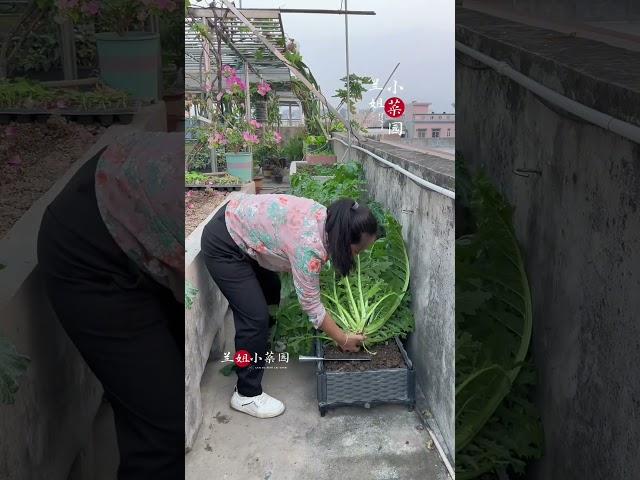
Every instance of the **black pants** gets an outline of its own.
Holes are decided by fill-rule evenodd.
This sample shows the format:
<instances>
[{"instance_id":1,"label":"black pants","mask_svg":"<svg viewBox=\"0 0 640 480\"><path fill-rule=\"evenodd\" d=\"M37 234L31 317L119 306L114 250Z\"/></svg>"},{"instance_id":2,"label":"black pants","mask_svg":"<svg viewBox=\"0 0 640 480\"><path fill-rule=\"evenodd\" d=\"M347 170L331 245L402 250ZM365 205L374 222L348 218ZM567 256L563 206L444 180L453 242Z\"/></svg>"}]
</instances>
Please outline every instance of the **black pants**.
<instances>
[{"instance_id":1,"label":"black pants","mask_svg":"<svg viewBox=\"0 0 640 480\"><path fill-rule=\"evenodd\" d=\"M84 165L44 214L38 240L39 265L50 301L64 329L104 388L105 395L113 407L120 457L119 480L174 480L184 476L184 309L169 290L158 284L139 269L116 244L102 221L96 204L94 179L98 155Z\"/></svg>"},{"instance_id":2,"label":"black pants","mask_svg":"<svg viewBox=\"0 0 640 480\"><path fill-rule=\"evenodd\" d=\"M246 367L237 369L237 392L244 396L256 396L262 393L261 381L263 376L269 329L269 316L268 305L278 305L280 298L280 281L277 273L270 271L259 266L257 262L244 254L231 237L226 227L224 215L227 206L223 206L205 227L202 235L201 246L207 269L215 282L229 302L234 315L235 331L235 351L246 350L253 356L258 355L258 361Z\"/></svg>"}]
</instances>

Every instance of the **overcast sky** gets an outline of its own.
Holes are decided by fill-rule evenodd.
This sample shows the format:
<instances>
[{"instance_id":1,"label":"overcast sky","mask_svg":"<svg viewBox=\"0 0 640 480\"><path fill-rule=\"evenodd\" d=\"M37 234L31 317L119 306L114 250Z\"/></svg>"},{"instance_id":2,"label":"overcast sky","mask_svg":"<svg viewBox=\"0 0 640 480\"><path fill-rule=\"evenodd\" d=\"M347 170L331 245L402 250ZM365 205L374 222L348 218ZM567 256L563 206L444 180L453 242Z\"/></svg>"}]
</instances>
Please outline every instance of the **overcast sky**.
<instances>
[{"instance_id":1,"label":"overcast sky","mask_svg":"<svg viewBox=\"0 0 640 480\"><path fill-rule=\"evenodd\" d=\"M408 102L413 100L431 102L433 111L451 111L454 100L454 0L348 0L348 10L372 10L376 12L376 16L349 16L350 69L352 73L378 78L380 87L399 61L400 65L387 87L393 87L396 79L396 95ZM316 14L284 14L282 16L285 34L298 42L305 63L310 67L324 94L329 97L343 84L338 80L346 74L344 24L344 16ZM341 9L341 0L242 0L242 8L308 8ZM363 98L362 108L380 92L369 91ZM384 92L382 98L392 96L392 92Z\"/></svg>"}]
</instances>

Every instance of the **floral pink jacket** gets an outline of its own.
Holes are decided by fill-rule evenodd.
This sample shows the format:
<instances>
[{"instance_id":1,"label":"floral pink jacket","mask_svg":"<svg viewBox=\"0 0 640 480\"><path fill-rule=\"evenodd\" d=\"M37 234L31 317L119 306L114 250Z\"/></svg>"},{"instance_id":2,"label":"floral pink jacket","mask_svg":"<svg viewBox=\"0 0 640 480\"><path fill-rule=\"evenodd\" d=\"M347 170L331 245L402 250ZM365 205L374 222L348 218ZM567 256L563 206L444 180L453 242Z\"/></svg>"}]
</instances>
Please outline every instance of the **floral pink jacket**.
<instances>
[{"instance_id":1,"label":"floral pink jacket","mask_svg":"<svg viewBox=\"0 0 640 480\"><path fill-rule=\"evenodd\" d=\"M148 273L159 283L169 288L179 302L184 302L184 204L181 200L184 190L183 184L184 166L183 161L184 137L182 133L135 132L120 138L106 149L99 159L96 172L96 195L99 211L108 230L120 248L140 267Z\"/></svg>"},{"instance_id":2,"label":"floral pink jacket","mask_svg":"<svg viewBox=\"0 0 640 480\"><path fill-rule=\"evenodd\" d=\"M320 299L320 270L329 257L324 242L325 233L326 207L311 200L288 195L275 194L255 195L242 193L228 202L225 215L226 225L231 236L241 249L265 268L274 271L291 271L295 288L303 310L307 313L315 328L319 328L324 319L326 311Z\"/></svg>"}]
</instances>

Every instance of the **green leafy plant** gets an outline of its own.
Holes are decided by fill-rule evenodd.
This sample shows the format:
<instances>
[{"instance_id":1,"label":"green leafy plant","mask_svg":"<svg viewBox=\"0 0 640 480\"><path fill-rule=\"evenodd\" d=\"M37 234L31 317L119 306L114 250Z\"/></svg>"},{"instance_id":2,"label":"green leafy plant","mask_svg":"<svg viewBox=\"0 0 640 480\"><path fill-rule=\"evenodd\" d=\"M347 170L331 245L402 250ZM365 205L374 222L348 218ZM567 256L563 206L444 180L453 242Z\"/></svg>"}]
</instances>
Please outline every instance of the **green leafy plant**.
<instances>
[{"instance_id":1,"label":"green leafy plant","mask_svg":"<svg viewBox=\"0 0 640 480\"><path fill-rule=\"evenodd\" d=\"M335 165L321 165L303 164L297 166L297 172L306 173L312 176L331 176L335 174L337 166Z\"/></svg>"},{"instance_id":2,"label":"green leafy plant","mask_svg":"<svg viewBox=\"0 0 640 480\"><path fill-rule=\"evenodd\" d=\"M292 194L294 195L312 199L326 206L330 205L332 202L341 198L351 198L358 201L362 199L365 192L364 187L365 183L363 177L362 166L354 162L344 164L340 164L336 166L332 178L321 184L315 180L307 173L298 173L292 176L291 180Z\"/></svg>"},{"instance_id":3,"label":"green leafy plant","mask_svg":"<svg viewBox=\"0 0 640 480\"><path fill-rule=\"evenodd\" d=\"M30 361L28 357L18 354L13 344L4 336L0 335L0 404L13 404L19 387L18 381L25 372Z\"/></svg>"},{"instance_id":4,"label":"green leafy plant","mask_svg":"<svg viewBox=\"0 0 640 480\"><path fill-rule=\"evenodd\" d=\"M369 77L361 76L353 73L349 75L349 84L347 87L347 78L346 76L340 79L345 84L344 88L337 89L334 97L340 98L341 102L337 108L338 109L343 105L347 103L347 92L349 98L348 107L352 115L356 115L356 104L362 100L363 94L367 92L365 85L372 85L374 80Z\"/></svg>"},{"instance_id":5,"label":"green leafy plant","mask_svg":"<svg viewBox=\"0 0 640 480\"><path fill-rule=\"evenodd\" d=\"M292 137L287 141L282 150L282 154L286 157L288 162L290 163L294 161L302 161L304 154L304 137L301 133Z\"/></svg>"},{"instance_id":6,"label":"green leafy plant","mask_svg":"<svg viewBox=\"0 0 640 480\"><path fill-rule=\"evenodd\" d=\"M531 296L523 260L511 221L511 208L486 178L480 175L472 179L459 160L456 174L460 200L469 202L461 212L473 216L471 232L456 239L456 475L459 480L472 479L501 468L509 469L522 474L527 460L541 456L543 436L539 418L529 398L535 375L528 353L532 330Z\"/></svg>"},{"instance_id":7,"label":"green leafy plant","mask_svg":"<svg viewBox=\"0 0 640 480\"><path fill-rule=\"evenodd\" d=\"M388 213L385 217L385 227L386 235L375 242L371 248L359 254L356 258L354 272L342 279L330 266L322 271L322 296L325 306L339 326L345 331L355 333L364 333L367 338L365 345L373 345L387 340L397 335L405 335L413 329L413 319L411 315L402 316L394 322L388 322L400 305L408 291L410 274L409 262L401 231L401 225Z\"/></svg>"},{"instance_id":8,"label":"green leafy plant","mask_svg":"<svg viewBox=\"0 0 640 480\"><path fill-rule=\"evenodd\" d=\"M201 173L193 171L190 171L185 173L185 183L188 184L202 184L206 182L209 178L209 177Z\"/></svg>"}]
</instances>

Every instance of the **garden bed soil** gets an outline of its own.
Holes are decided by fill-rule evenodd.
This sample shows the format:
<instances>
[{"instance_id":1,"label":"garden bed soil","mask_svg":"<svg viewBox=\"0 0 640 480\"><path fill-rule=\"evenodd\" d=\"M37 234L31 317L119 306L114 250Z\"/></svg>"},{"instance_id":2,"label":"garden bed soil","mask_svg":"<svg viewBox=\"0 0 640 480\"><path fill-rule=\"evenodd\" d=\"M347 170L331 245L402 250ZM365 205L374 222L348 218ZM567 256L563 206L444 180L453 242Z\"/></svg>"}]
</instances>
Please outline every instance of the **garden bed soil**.
<instances>
[{"instance_id":1,"label":"garden bed soil","mask_svg":"<svg viewBox=\"0 0 640 480\"><path fill-rule=\"evenodd\" d=\"M325 367L328 372L351 372L399 368L405 368L406 366L402 355L395 342L389 342L386 344L381 344L369 349L373 354L363 351L352 353L346 352L342 352L340 348L336 346L326 346L324 350L324 356L326 360L324 362ZM372 361L354 361L350 362L344 361L328 361L329 358L368 358L370 357Z\"/></svg>"},{"instance_id":2,"label":"garden bed soil","mask_svg":"<svg viewBox=\"0 0 640 480\"><path fill-rule=\"evenodd\" d=\"M185 193L185 236L190 235L215 209L226 197L226 192L222 192L218 190L210 189L204 190L190 190Z\"/></svg>"},{"instance_id":3,"label":"garden bed soil","mask_svg":"<svg viewBox=\"0 0 640 480\"><path fill-rule=\"evenodd\" d=\"M42 123L12 123L0 126L0 239L4 236L30 207L37 200L93 145L104 131L104 127L97 125L86 126L57 117L51 117Z\"/></svg>"}]
</instances>

